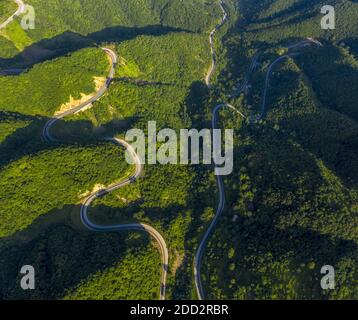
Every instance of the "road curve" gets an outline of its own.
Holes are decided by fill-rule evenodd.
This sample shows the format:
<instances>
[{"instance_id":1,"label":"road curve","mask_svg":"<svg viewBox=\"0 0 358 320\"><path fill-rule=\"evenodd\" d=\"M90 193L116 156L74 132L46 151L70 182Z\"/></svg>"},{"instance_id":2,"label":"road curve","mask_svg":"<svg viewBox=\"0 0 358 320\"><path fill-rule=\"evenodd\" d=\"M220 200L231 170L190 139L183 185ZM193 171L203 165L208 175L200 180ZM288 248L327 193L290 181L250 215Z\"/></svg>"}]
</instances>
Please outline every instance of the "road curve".
<instances>
[{"instance_id":1,"label":"road curve","mask_svg":"<svg viewBox=\"0 0 358 320\"><path fill-rule=\"evenodd\" d=\"M135 231L145 232L152 236L159 246L162 260L162 267L160 293L160 300L165 300L168 267L169 261L169 252L165 241L161 234L155 229L149 225L140 223L136 224L127 224L109 225L105 226L96 224L90 221L88 214L89 208L93 201L121 188L133 183L142 175L143 167L140 159L131 145L124 140L117 138L106 138L105 140L113 142L122 147L124 147L131 156L136 165L136 170L131 176L123 181L114 184L106 188L92 194L84 200L80 210L80 216L82 224L90 231L99 232L112 232ZM102 48L109 57L111 61L111 68L105 85L91 98L87 101L72 109L54 117L45 124L42 134L44 139L48 142L54 142L59 141L51 136L51 128L56 122L65 117L76 113L80 111L101 98L107 90L115 74L115 69L118 59L116 54L111 50L107 48Z\"/></svg>"},{"instance_id":2,"label":"road curve","mask_svg":"<svg viewBox=\"0 0 358 320\"><path fill-rule=\"evenodd\" d=\"M229 97L231 98L235 98L237 97L245 90L249 83L251 72L252 74L257 65L257 61L260 55L260 52L257 52L252 59L248 72L246 74L244 81L241 86L237 89L233 91L233 94Z\"/></svg>"},{"instance_id":3,"label":"road curve","mask_svg":"<svg viewBox=\"0 0 358 320\"><path fill-rule=\"evenodd\" d=\"M213 74L214 74L216 67L216 53L214 44L214 40L216 32L225 24L228 18L228 14L225 8L223 0L220 0L220 5L223 12L223 17L221 21L210 33L209 38L211 54L211 65L206 75L205 80L206 85L210 88L211 86L211 79Z\"/></svg>"},{"instance_id":4,"label":"road curve","mask_svg":"<svg viewBox=\"0 0 358 320\"><path fill-rule=\"evenodd\" d=\"M218 221L222 214L225 208L225 187L224 182L222 176L218 175L217 174L216 179L219 191L219 202L214 219L212 221L209 227L206 231L200 243L195 256L194 265L194 270L195 284L197 293L199 300L205 300L205 292L202 284L201 275L201 265L202 259L206 246L207 242L209 238L216 226ZM246 118L244 114L243 114L233 106L227 103L223 103L216 106L212 114L212 126L213 130L218 128L218 119L219 111L224 108L228 108L232 110L236 113L242 118Z\"/></svg>"},{"instance_id":5,"label":"road curve","mask_svg":"<svg viewBox=\"0 0 358 320\"><path fill-rule=\"evenodd\" d=\"M219 203L214 217L210 225L206 231L198 247L194 260L194 278L197 295L200 301L205 299L205 292L202 284L201 273L202 258L209 238L217 224L218 221L225 208L225 188L222 176L217 175L216 179L219 191ZM228 15L223 0L220 0L220 5L223 12L223 17L219 25L216 26L210 34L209 38L212 56L212 64L205 79L205 83L210 90L211 87L211 78L216 68L216 55L214 45L214 37L216 33L225 23L228 19ZM212 130L217 129L219 111L224 108L228 108L232 110L240 116L246 119L245 115L238 110L233 106L227 103L221 103L215 107L212 113ZM248 82L248 76L246 76L244 83L238 90L238 94L242 93ZM249 72L254 70L258 56L256 54L250 67Z\"/></svg>"},{"instance_id":6,"label":"road curve","mask_svg":"<svg viewBox=\"0 0 358 320\"><path fill-rule=\"evenodd\" d=\"M98 100L105 94L108 89L109 85L113 78L115 73L115 67L117 63L118 59L116 54L111 50L107 48L101 48L107 54L110 59L111 63L111 67L109 73L106 84L99 89L93 97L77 106L78 107L72 108L72 109L55 116L46 123L43 129L43 138L48 142L56 142L56 139L51 136L50 130L53 125L58 121L68 116L79 112L84 109L91 104Z\"/></svg>"},{"instance_id":7,"label":"road curve","mask_svg":"<svg viewBox=\"0 0 358 320\"><path fill-rule=\"evenodd\" d=\"M219 204L214 218L209 227L206 231L198 247L194 260L194 278L197 295L199 300L205 300L205 294L202 283L201 276L201 264L203 255L207 242L219 219L225 207L225 190L223 181L221 176L216 176L217 183L219 190ZM220 23L210 32L209 39L211 53L212 59L210 68L205 78L205 82L208 88L211 89L211 80L212 76L215 71L216 67L216 53L214 44L214 40L216 32L224 25L228 18L228 14L225 8L223 0L220 0L220 5L223 12L223 17ZM217 116L220 110L225 107L228 107L237 111L233 106L226 104L221 104L216 106L212 113L212 124L213 130L217 125Z\"/></svg>"},{"instance_id":8,"label":"road curve","mask_svg":"<svg viewBox=\"0 0 358 320\"><path fill-rule=\"evenodd\" d=\"M202 284L201 275L201 269L202 259L208 239L217 225L217 223L225 208L225 187L222 176L216 176L219 193L219 202L215 216L209 227L206 231L198 247L194 261L194 276L196 289L198 298L201 300L205 299L205 292ZM320 42L311 38L308 38L303 41L287 47L288 51L287 54L276 59L270 66L267 72L263 93L263 98L261 114L257 118L256 120L261 120L266 115L266 109L268 89L273 70L276 65L287 58L292 57L299 53L291 50L313 44L320 46L323 46ZM218 129L218 115L220 110L224 108L228 108L232 110L240 116L244 118L247 117L233 106L227 103L221 103L215 107L212 113L212 129ZM235 94L230 97L237 97L244 91L249 82L249 75L255 70L256 64L260 54L258 51L254 56L244 81ZM210 81L206 83L210 89ZM223 10L225 10L222 2L221 2ZM226 13L224 17L228 17ZM215 52L213 48L211 52ZM211 69L214 70L215 66Z\"/></svg>"},{"instance_id":9,"label":"road curve","mask_svg":"<svg viewBox=\"0 0 358 320\"><path fill-rule=\"evenodd\" d=\"M141 176L143 169L140 159L131 145L124 140L117 138L110 138L106 139L126 148L136 164L136 171L132 176L119 183L112 185L89 196L84 202L81 208L80 213L82 224L89 230L97 232L108 232L131 231L137 231L146 232L154 238L159 245L162 259L162 269L160 295L160 300L165 300L167 274L169 261L169 252L165 240L159 232L149 225L140 223L136 224L123 224L103 226L91 222L88 216L88 210L93 201L104 196L105 195L133 183Z\"/></svg>"},{"instance_id":10,"label":"road curve","mask_svg":"<svg viewBox=\"0 0 358 320\"><path fill-rule=\"evenodd\" d=\"M15 16L18 16L25 12L25 5L23 1L21 0L14 0L18 6L18 8L15 13L11 16L4 22L0 24L0 30L6 28L8 24L10 24L13 20Z\"/></svg>"},{"instance_id":11,"label":"road curve","mask_svg":"<svg viewBox=\"0 0 358 320\"><path fill-rule=\"evenodd\" d=\"M261 113L257 118L256 120L261 120L265 117L266 113L266 107L268 91L269 85L273 70L277 64L291 57L291 55L287 54L276 59L270 66L267 72L264 86L262 102Z\"/></svg>"}]
</instances>

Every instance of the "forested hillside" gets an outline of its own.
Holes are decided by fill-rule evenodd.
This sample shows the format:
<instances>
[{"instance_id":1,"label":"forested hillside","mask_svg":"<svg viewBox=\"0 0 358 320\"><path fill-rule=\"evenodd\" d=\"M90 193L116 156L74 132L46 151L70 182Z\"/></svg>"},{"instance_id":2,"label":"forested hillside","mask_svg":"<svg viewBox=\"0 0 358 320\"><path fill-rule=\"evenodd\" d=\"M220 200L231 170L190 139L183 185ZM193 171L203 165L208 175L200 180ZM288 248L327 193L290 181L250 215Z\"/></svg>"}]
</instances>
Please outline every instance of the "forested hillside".
<instances>
[{"instance_id":1,"label":"forested hillside","mask_svg":"<svg viewBox=\"0 0 358 320\"><path fill-rule=\"evenodd\" d=\"M95 77L106 77L108 66L108 62L101 49L84 49L69 56L56 59L40 64L36 65L28 71L16 76L0 77L0 85L3 89L0 93L0 109L3 111L16 112L25 115L32 115L51 116L60 109L61 105L69 101L71 96L74 99L80 99L82 94L90 94L95 91Z\"/></svg>"},{"instance_id":2,"label":"forested hillside","mask_svg":"<svg viewBox=\"0 0 358 320\"><path fill-rule=\"evenodd\" d=\"M4 0L0 2L0 24L1 24L10 16L16 11L17 7L16 3L14 1L10 0Z\"/></svg>"},{"instance_id":3,"label":"forested hillside","mask_svg":"<svg viewBox=\"0 0 358 320\"><path fill-rule=\"evenodd\" d=\"M61 1L53 0L29 0L25 2L34 7L36 16L36 28L26 32L19 27L19 17L7 29L0 32L0 67L1 65L1 57L6 58L14 57L22 51L22 56L26 58L35 51L37 55L41 54L45 56L51 54L44 49L57 50L68 45L69 40L80 41L79 35L104 40L110 33L120 39L129 33L150 32L157 25L156 33L160 31L160 27L168 27L193 32L207 32L217 20L220 10L216 1L193 0L189 1L181 0L109 0L105 1L89 0L65 0ZM50 42L43 42L42 39L54 39ZM23 52L24 47L29 49Z\"/></svg>"},{"instance_id":4,"label":"forested hillside","mask_svg":"<svg viewBox=\"0 0 358 320\"><path fill-rule=\"evenodd\" d=\"M36 9L36 29L26 32L20 29L17 20L3 31L1 50L8 52L0 62L3 69L15 67L26 69L16 76L0 76L2 90L0 94L1 190L2 217L0 251L2 269L0 273L0 296L5 299L157 299L159 294L160 262L159 254L150 237L135 232L97 235L84 230L79 218L80 204L93 190L98 190L130 175L133 170L124 160L123 148L100 140L108 136L122 137L128 128L145 128L147 121L157 120L158 128L171 127L175 129L190 127L192 114L196 113L192 103L197 88L203 89L202 81L210 63L208 33L220 18L220 8L216 1L124 1L115 0L106 2L90 1L70 1L66 4L58 1L29 1ZM209 187L214 188L214 178L207 184L206 171L196 173L194 168L179 166L146 166L143 178L136 183L97 200L89 210L90 218L99 223L146 222L161 232L167 241L170 251L170 272L168 296L190 296L194 294L191 281L191 257L198 234L194 230L202 224L195 219L216 205L206 194ZM105 80L109 67L109 62L102 50L96 47L105 45L114 49L119 57L115 78L108 92L89 109L58 122L52 129L53 135L64 143L50 145L41 138L43 126L53 115L72 107L93 94ZM40 274L40 291L25 293L17 285L19 277L17 269L25 261L31 261ZM193 244L188 248L188 237Z\"/></svg>"},{"instance_id":5,"label":"forested hillside","mask_svg":"<svg viewBox=\"0 0 358 320\"><path fill-rule=\"evenodd\" d=\"M89 195L131 176L136 169L125 161L123 148L104 139L111 137L124 138L127 129L139 128L147 132L148 121L157 121L157 129L211 128L212 110L221 102L229 102L246 117L238 117L226 109L220 113L219 127L235 130L234 172L225 178L226 206L204 252L202 264L202 277L207 299L357 299L358 255L358 131L357 118L358 84L358 2L350 0L330 1L337 11L336 30L326 31L320 28L322 0L223 0L229 19L216 33L214 41L216 66L209 89L204 80L211 65L210 31L222 20L223 13L218 0L26 0L36 11L36 29L24 31L18 17L0 33L0 299L159 299L161 259L156 242L147 234L133 231L97 233L86 230L80 215L81 205ZM212 165L145 165L142 176L124 187L95 199L88 210L89 220L101 225L144 223L154 227L163 237L170 250L166 299L197 299L193 271L194 256L205 231L215 216L219 193ZM101 98L81 111L61 119L51 127L51 133L56 140L51 143L44 138L44 126L52 117L77 106L95 95L104 85L108 89ZM31 264L35 267L38 291L23 291L19 286L21 266ZM329 264L336 269L336 290L326 291L320 288L321 266ZM118 56L114 78L106 82L111 63L101 47L111 48ZM16 10L13 1L0 0L0 22ZM286 48L308 38L314 38L323 45L301 45L293 51ZM267 83L267 74L274 61L288 55L274 67ZM267 88L267 103L263 104L264 88Z\"/></svg>"},{"instance_id":6,"label":"forested hillside","mask_svg":"<svg viewBox=\"0 0 358 320\"><path fill-rule=\"evenodd\" d=\"M236 168L233 175L226 180L227 198L227 209L212 238L203 264L206 269L205 279L210 299L357 299L357 230L358 177L357 172L358 130L356 113L358 88L357 41L358 4L353 1L330 1L335 6L337 15L337 30L325 31L320 29L320 8L326 3L322 1L239 1L239 18L235 27L230 30L225 40L226 51L221 52L228 62L219 78L220 91L231 93L232 88L240 84L255 53L259 55L257 67L250 77L250 85L245 94L230 101L243 112L253 118L262 112L263 94L267 70L273 61L287 52L284 48L310 37L322 41L323 47L311 46L299 51L297 55L287 59L274 68L269 86L265 117L257 123L249 121L237 130ZM320 288L321 267L327 264L334 266L337 276L336 290L326 291ZM232 123L232 114L222 113L222 126Z\"/></svg>"}]
</instances>

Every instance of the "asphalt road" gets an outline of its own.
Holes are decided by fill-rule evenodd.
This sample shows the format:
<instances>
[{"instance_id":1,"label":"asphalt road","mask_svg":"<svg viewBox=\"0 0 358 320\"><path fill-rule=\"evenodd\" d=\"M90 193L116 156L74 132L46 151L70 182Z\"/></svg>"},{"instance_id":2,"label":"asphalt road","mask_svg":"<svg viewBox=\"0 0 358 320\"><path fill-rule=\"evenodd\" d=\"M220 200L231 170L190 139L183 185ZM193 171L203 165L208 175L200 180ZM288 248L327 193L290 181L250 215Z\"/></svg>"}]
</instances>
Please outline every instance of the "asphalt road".
<instances>
[{"instance_id":1,"label":"asphalt road","mask_svg":"<svg viewBox=\"0 0 358 320\"><path fill-rule=\"evenodd\" d=\"M249 83L250 75L252 74L256 67L257 61L260 55L260 54L258 51L254 56L252 60L251 64L247 73L246 74L244 81L240 87L238 89L234 90L233 94L229 97L231 98L235 98L239 96L245 89L248 85Z\"/></svg>"},{"instance_id":2,"label":"asphalt road","mask_svg":"<svg viewBox=\"0 0 358 320\"><path fill-rule=\"evenodd\" d=\"M54 142L57 140L51 136L50 130L53 125L58 121L68 116L79 112L91 104L97 101L105 94L108 89L107 83L101 87L93 97L77 106L77 107L71 109L65 112L55 116L46 123L43 129L43 135L44 139L48 142ZM115 53L111 50L107 48L102 48L109 57L111 61L111 67L109 72L108 79L112 80L114 76L115 72L115 66L117 63L118 59Z\"/></svg>"},{"instance_id":3,"label":"asphalt road","mask_svg":"<svg viewBox=\"0 0 358 320\"><path fill-rule=\"evenodd\" d=\"M208 240L213 231L216 226L219 219L224 210L225 206L225 188L222 176L216 176L216 179L219 191L219 202L214 219L212 221L209 227L204 234L203 238L199 244L194 260L194 278L197 295L200 301L205 299L205 292L202 284L201 275L201 271L202 259L206 246ZM228 14L225 8L223 1L221 0L220 3L223 13L223 17L221 22L211 32L209 37L212 56L212 64L209 70L205 79L205 83L210 90L211 87L210 80L216 68L216 55L214 45L214 37L216 33L225 23L228 19ZM229 108L231 109L242 117L245 118L245 117L241 112L231 105L227 103L222 103L215 107L212 113L212 128L217 130L217 123L219 111L224 108ZM245 89L245 84L242 84L241 90ZM249 81L247 76L245 82ZM254 68L252 67L251 66L250 70ZM252 66L255 64L252 62Z\"/></svg>"},{"instance_id":4,"label":"asphalt road","mask_svg":"<svg viewBox=\"0 0 358 320\"><path fill-rule=\"evenodd\" d=\"M25 10L25 5L23 1L21 0L14 0L14 2L16 2L18 6L18 8L15 13L11 16L4 22L0 24L0 30L5 28L6 26L12 22L15 16L18 16L22 14Z\"/></svg>"},{"instance_id":5,"label":"asphalt road","mask_svg":"<svg viewBox=\"0 0 358 320\"><path fill-rule=\"evenodd\" d=\"M299 54L296 50L300 49L306 46L313 45L322 46L322 44L318 41L311 38L308 38L295 44L291 45L287 47L288 51L289 52L285 55L278 57L269 67L266 76L265 84L264 85L262 101L261 114L257 116L256 120L262 120L266 115L267 102L269 86L270 86L270 82L274 68L281 62L289 58Z\"/></svg>"},{"instance_id":6,"label":"asphalt road","mask_svg":"<svg viewBox=\"0 0 358 320\"><path fill-rule=\"evenodd\" d=\"M89 196L82 205L80 214L83 225L89 230L96 232L110 232L135 231L146 232L155 239L159 246L162 259L162 271L160 293L160 299L165 300L168 267L169 261L169 252L165 241L161 234L152 227L146 224L122 224L105 226L96 224L90 221L88 214L89 207L96 199L130 184L135 182L142 174L143 167L139 158L132 147L125 141L121 139L111 138L106 139L111 141L127 149L135 161L136 165L136 170L132 176L121 182L112 185ZM219 193L219 201L215 216L209 227L206 231L199 245L195 256L194 265L194 270L195 284L198 297L201 301L206 298L201 279L201 265L203 254L205 250L207 242L225 208L225 188L222 176L216 176ZM108 48L102 48L111 59L111 67L106 85L101 88L92 98L76 107L57 116L47 122L43 130L43 136L46 141L51 142L57 141L50 133L51 128L56 122L65 117L76 113L80 111L101 98L108 89L109 85L113 78L115 73L115 66L118 60L116 54ZM211 32L209 37L212 57L212 64L205 78L206 85L211 89L211 79L216 67L217 60L214 45L214 38L216 33L225 23L228 19L228 15L222 0L220 2L223 13L223 17L221 21ZM271 64L268 70L264 89L262 109L261 114L258 119L262 119L265 115L268 88L273 69L280 62L296 53L292 52L278 58ZM217 129L219 112L224 108L228 108L232 110L240 116L244 118L247 117L229 103L223 103L216 106L212 113L212 128ZM258 57L258 53L254 57L244 82L239 89L236 90L236 95L240 95L248 83L250 74L254 71ZM295 45L288 47L289 51L308 44L318 42L312 39L307 39ZM23 3L19 0L14 0L19 4L19 8L17 12L14 16L23 9Z\"/></svg>"},{"instance_id":7,"label":"asphalt road","mask_svg":"<svg viewBox=\"0 0 358 320\"><path fill-rule=\"evenodd\" d=\"M200 301L205 299L205 290L204 290L201 278L201 271L202 259L207 243L219 220L225 208L225 187L222 176L216 176L216 178L219 194L219 201L215 215L209 227L206 231L198 247L194 261L194 277L197 295ZM265 117L266 111L267 98L269 85L273 70L276 65L285 59L298 54L294 50L313 44L322 46L321 43L311 38L308 38L303 41L288 47L288 54L277 59L271 64L267 72L263 93L263 98L261 114L257 117L257 121ZM221 5L224 15L222 21L209 35L212 57L212 64L205 79L205 82L209 89L211 88L210 80L216 68L216 55L214 45L214 37L216 33L224 24L227 21L228 17L223 1L221 0ZM215 107L212 113L212 129L218 129L218 119L219 111L224 108L228 108L232 110L240 116L244 118L247 117L233 106L227 103L222 103ZM259 52L255 54L243 83L231 97L237 97L242 93L248 84L250 75L255 69L257 61L259 57Z\"/></svg>"},{"instance_id":8,"label":"asphalt road","mask_svg":"<svg viewBox=\"0 0 358 320\"><path fill-rule=\"evenodd\" d=\"M143 167L140 159L131 145L122 139L114 138L106 138L105 140L113 142L127 150L133 159L136 165L136 169L132 176L122 181L92 194L83 202L80 212L81 222L88 230L96 232L113 232L136 231L145 232L154 238L158 244L162 259L162 269L160 289L160 300L165 300L166 291L167 275L169 260L169 252L165 241L161 234L152 227L146 224L127 224L109 225L105 226L96 224L90 221L88 214L89 207L96 199L135 182L142 175ZM87 101L74 108L54 117L46 123L43 129L43 138L48 142L53 142L57 141L51 134L51 128L56 122L65 117L76 113L80 111L101 98L107 90L115 73L115 69L118 59L116 54L111 50L107 48L102 48L109 57L111 61L111 68L105 85L91 98Z\"/></svg>"},{"instance_id":9,"label":"asphalt road","mask_svg":"<svg viewBox=\"0 0 358 320\"><path fill-rule=\"evenodd\" d=\"M220 2L221 8L223 12L223 17L220 23L210 32L209 39L210 44L211 56L212 59L210 68L205 78L205 82L208 87L210 87L210 84L211 78L215 71L216 67L216 53L214 44L214 40L216 32L225 24L228 18L228 14L224 6L224 4L222 0Z\"/></svg>"},{"instance_id":10,"label":"asphalt road","mask_svg":"<svg viewBox=\"0 0 358 320\"><path fill-rule=\"evenodd\" d=\"M277 64L289 58L292 55L284 55L275 60L270 66L267 73L263 93L262 104L261 113L257 118L256 120L260 120L264 118L266 114L266 109L268 90L273 70Z\"/></svg>"},{"instance_id":11,"label":"asphalt road","mask_svg":"<svg viewBox=\"0 0 358 320\"><path fill-rule=\"evenodd\" d=\"M81 220L84 226L89 230L97 232L109 232L132 231L138 231L145 232L151 235L156 241L158 243L162 259L162 270L160 294L160 300L165 300L167 275L169 260L169 252L165 240L159 232L149 225L140 223L136 224L123 224L103 226L91 222L88 216L88 210L93 201L104 196L105 195L135 182L141 176L143 169L140 159L131 145L122 139L114 138L108 138L107 140L111 141L127 149L133 158L136 164L136 171L132 176L119 183L114 184L91 195L85 200L81 208L80 215L81 213Z\"/></svg>"}]
</instances>

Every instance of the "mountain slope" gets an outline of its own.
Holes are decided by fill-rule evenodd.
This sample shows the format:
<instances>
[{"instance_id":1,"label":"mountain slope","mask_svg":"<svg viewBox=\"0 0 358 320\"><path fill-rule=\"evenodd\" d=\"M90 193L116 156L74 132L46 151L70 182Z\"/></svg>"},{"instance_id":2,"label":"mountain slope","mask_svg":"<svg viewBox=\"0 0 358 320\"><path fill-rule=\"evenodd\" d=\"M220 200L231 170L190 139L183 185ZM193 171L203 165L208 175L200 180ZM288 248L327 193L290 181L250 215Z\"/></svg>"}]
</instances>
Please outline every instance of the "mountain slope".
<instances>
[{"instance_id":1,"label":"mountain slope","mask_svg":"<svg viewBox=\"0 0 358 320\"><path fill-rule=\"evenodd\" d=\"M259 52L258 65L249 78L250 87L240 97L232 98L230 102L246 115L256 116L261 113L267 72L272 62L288 52L284 47L292 45L308 37L315 38L323 43L323 48L308 47L275 66L270 78L265 117L257 123L248 122L237 130L236 137L239 142L235 152L236 166L233 175L226 179L227 205L225 213L209 244L203 264L206 269L204 277L209 298L216 299L357 299L358 293L354 280L357 276L357 229L358 177L357 173L358 133L356 106L358 82L357 63L357 24L358 4L353 1L333 1L337 14L337 30L325 31L320 29L320 7L327 3L323 1L274 1L270 0L258 2L239 0L239 18L235 27L231 28L225 40L225 48L220 55L228 62L219 75L219 91L231 94L233 86L240 87L255 53ZM320 288L321 267L327 264L334 266L336 273L336 290L328 291ZM230 113L222 113L222 125L232 122Z\"/></svg>"}]
</instances>

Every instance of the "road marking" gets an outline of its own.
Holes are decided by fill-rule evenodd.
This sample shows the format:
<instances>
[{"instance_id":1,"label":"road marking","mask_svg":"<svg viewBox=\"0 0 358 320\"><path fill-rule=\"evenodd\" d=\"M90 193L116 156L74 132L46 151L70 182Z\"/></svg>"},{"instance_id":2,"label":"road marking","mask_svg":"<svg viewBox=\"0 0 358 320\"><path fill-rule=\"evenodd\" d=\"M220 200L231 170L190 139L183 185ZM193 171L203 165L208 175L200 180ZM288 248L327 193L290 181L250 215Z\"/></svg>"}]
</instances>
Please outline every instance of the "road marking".
<instances>
[{"instance_id":1,"label":"road marking","mask_svg":"<svg viewBox=\"0 0 358 320\"><path fill-rule=\"evenodd\" d=\"M81 207L80 214L81 222L88 230L96 232L109 232L136 231L145 232L154 238L159 245L159 247L162 259L162 269L160 289L160 300L165 300L168 268L169 260L169 252L165 241L161 234L155 229L149 225L140 223L136 224L132 224L110 225L106 226L98 225L90 221L88 217L88 208L94 200L107 194L133 183L141 176L143 169L140 158L136 153L132 146L122 139L116 138L106 138L105 140L113 142L126 148L135 161L136 165L136 171L132 176L121 182L112 185L91 195L85 199ZM55 123L67 116L77 113L85 108L90 104L100 99L108 89L108 84L106 83L92 98L76 107L59 115L56 116L45 124L42 134L46 142L55 142L59 140L52 137L50 130ZM107 48L101 48L110 57L111 63L111 68L109 74L108 79L112 79L114 77L115 71L114 67L118 60L116 54L111 50Z\"/></svg>"}]
</instances>

